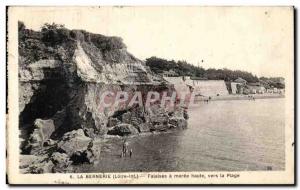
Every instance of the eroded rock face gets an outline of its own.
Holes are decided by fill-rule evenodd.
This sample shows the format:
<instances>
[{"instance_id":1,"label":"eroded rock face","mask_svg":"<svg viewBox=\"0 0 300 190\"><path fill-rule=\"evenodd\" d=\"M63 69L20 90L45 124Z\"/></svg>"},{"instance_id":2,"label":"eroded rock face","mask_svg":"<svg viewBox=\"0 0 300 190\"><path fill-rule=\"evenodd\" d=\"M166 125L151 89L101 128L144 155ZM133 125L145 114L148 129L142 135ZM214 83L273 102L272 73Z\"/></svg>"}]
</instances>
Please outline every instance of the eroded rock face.
<instances>
[{"instance_id":1,"label":"eroded rock face","mask_svg":"<svg viewBox=\"0 0 300 190\"><path fill-rule=\"evenodd\" d=\"M168 110L154 106L147 109L140 107L125 107L121 105L113 107L102 107L100 99L101 95L107 91L117 92L122 91L130 93L141 91L144 99L148 91L162 92L175 90L174 88L160 77L153 74L143 62L127 52L126 47L121 38L115 37L108 37L98 34L94 34L79 30L58 29L57 33L45 36L46 31L40 32L22 28L19 31L19 81L20 129L22 136L21 150L25 153L46 155L53 158L46 162L50 165L66 161L68 157L73 163L95 162L100 154L100 147L93 145L94 139L108 134L121 136L153 131L164 131L170 129L170 125L180 128L184 128L184 121L174 119L169 123L170 114ZM174 110L176 117L182 117L182 112ZM57 151L61 154L51 154ZM49 171L43 167L43 172ZM37 168L34 172L40 172Z\"/></svg>"}]
</instances>

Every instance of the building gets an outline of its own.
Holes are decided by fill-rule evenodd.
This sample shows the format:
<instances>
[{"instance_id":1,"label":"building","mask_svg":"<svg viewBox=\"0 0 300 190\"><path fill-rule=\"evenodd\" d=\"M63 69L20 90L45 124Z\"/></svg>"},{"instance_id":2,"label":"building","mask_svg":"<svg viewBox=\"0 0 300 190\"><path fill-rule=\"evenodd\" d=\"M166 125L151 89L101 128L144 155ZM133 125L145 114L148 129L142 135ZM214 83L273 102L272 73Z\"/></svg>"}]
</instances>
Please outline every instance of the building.
<instances>
[{"instance_id":1,"label":"building","mask_svg":"<svg viewBox=\"0 0 300 190\"><path fill-rule=\"evenodd\" d=\"M244 79L240 77L239 77L235 80L233 81L236 83L240 83L238 84L246 85L247 83L248 82Z\"/></svg>"},{"instance_id":2,"label":"building","mask_svg":"<svg viewBox=\"0 0 300 190\"><path fill-rule=\"evenodd\" d=\"M230 83L231 93L234 94L238 94L238 90L237 85L239 83L233 82Z\"/></svg>"},{"instance_id":3,"label":"building","mask_svg":"<svg viewBox=\"0 0 300 190\"><path fill-rule=\"evenodd\" d=\"M170 70L168 71L164 71L163 74L164 77L178 77L178 75L174 70Z\"/></svg>"},{"instance_id":4,"label":"building","mask_svg":"<svg viewBox=\"0 0 300 190\"><path fill-rule=\"evenodd\" d=\"M229 93L228 91L224 80L192 80L192 85L194 88L195 93L200 95L209 97L210 96L221 96L228 95Z\"/></svg>"},{"instance_id":5,"label":"building","mask_svg":"<svg viewBox=\"0 0 300 190\"><path fill-rule=\"evenodd\" d=\"M249 89L249 93L252 94L264 94L266 91L265 87L261 86L249 86L248 84L247 88Z\"/></svg>"},{"instance_id":6,"label":"building","mask_svg":"<svg viewBox=\"0 0 300 190\"><path fill-rule=\"evenodd\" d=\"M203 96L207 97L212 96L220 96L227 95L229 94L224 80L193 80L188 76L184 76L182 77L164 77L164 79L172 84L174 84L175 89L180 92L184 91L188 92L192 89L195 94L199 96Z\"/></svg>"}]
</instances>

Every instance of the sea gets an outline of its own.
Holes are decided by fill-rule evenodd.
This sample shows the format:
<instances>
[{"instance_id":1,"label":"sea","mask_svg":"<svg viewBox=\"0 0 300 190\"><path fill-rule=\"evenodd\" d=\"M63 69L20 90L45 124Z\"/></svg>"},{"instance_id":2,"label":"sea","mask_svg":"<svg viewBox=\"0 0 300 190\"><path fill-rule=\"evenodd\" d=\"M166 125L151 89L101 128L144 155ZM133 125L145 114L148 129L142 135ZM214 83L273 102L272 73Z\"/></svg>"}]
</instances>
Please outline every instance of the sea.
<instances>
[{"instance_id":1,"label":"sea","mask_svg":"<svg viewBox=\"0 0 300 190\"><path fill-rule=\"evenodd\" d=\"M130 137L125 137L129 143L129 147L133 152L132 156L121 157L122 145L124 138L107 138L102 144L101 159L94 165L85 164L75 167L76 172L161 172L184 171L257 171L272 170L279 171L285 169L285 111L284 98L276 98L272 99L240 100L214 101L207 103L202 102L189 109L188 129L184 130L162 133L152 133Z\"/></svg>"}]
</instances>

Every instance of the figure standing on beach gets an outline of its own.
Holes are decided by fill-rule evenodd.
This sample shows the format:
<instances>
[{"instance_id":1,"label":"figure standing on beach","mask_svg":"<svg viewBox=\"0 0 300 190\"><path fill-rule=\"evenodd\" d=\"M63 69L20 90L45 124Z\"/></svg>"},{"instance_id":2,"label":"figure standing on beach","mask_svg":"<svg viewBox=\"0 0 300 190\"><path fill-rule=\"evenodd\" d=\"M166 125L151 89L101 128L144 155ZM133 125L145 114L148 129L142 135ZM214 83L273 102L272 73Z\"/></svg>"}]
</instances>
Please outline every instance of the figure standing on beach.
<instances>
[{"instance_id":1,"label":"figure standing on beach","mask_svg":"<svg viewBox=\"0 0 300 190\"><path fill-rule=\"evenodd\" d=\"M130 158L131 158L133 153L132 149L130 149Z\"/></svg>"},{"instance_id":2,"label":"figure standing on beach","mask_svg":"<svg viewBox=\"0 0 300 190\"><path fill-rule=\"evenodd\" d=\"M128 143L125 139L124 141L123 146L123 154L125 157L128 150Z\"/></svg>"}]
</instances>

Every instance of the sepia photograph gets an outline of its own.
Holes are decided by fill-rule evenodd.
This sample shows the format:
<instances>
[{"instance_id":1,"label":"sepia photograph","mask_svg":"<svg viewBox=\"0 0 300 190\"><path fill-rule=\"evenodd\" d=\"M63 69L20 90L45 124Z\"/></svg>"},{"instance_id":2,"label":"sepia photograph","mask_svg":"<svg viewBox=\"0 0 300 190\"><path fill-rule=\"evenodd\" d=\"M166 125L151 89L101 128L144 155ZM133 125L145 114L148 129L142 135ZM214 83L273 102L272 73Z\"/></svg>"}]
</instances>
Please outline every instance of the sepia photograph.
<instances>
[{"instance_id":1,"label":"sepia photograph","mask_svg":"<svg viewBox=\"0 0 300 190\"><path fill-rule=\"evenodd\" d=\"M148 7L105 6L93 7L33 7L11 6L7 8L8 94L7 139L7 159L8 181L12 184L207 184L294 184L294 10L293 6L255 7L251 6L237 7L164 6Z\"/></svg>"}]
</instances>

